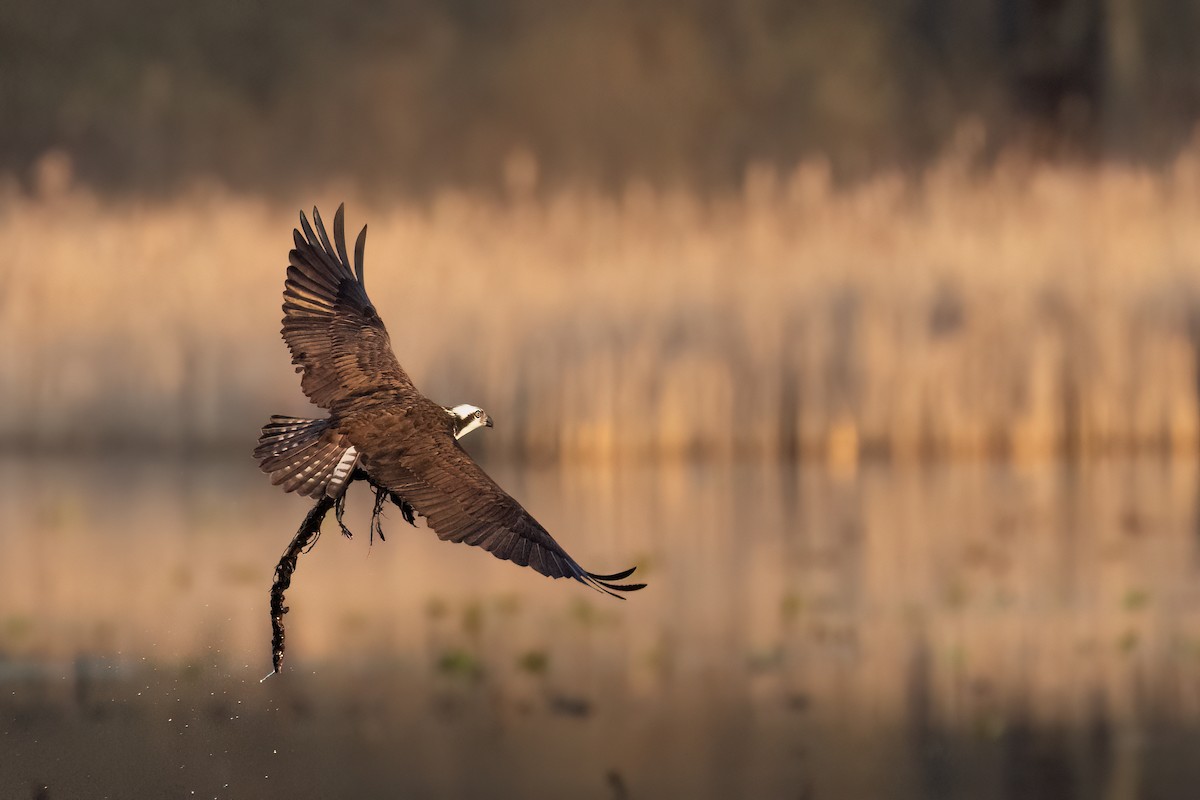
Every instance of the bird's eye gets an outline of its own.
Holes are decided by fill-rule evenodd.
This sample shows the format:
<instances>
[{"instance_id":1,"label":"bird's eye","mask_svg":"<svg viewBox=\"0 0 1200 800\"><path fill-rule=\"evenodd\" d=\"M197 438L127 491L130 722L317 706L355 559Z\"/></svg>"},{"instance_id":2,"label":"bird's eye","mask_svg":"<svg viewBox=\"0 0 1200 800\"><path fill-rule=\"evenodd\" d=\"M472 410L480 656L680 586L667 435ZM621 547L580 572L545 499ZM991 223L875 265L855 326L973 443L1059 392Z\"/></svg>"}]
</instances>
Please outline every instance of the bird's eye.
<instances>
[{"instance_id":1,"label":"bird's eye","mask_svg":"<svg viewBox=\"0 0 1200 800\"><path fill-rule=\"evenodd\" d=\"M474 413L474 417L480 420L483 416L483 411L481 410L476 410Z\"/></svg>"}]
</instances>

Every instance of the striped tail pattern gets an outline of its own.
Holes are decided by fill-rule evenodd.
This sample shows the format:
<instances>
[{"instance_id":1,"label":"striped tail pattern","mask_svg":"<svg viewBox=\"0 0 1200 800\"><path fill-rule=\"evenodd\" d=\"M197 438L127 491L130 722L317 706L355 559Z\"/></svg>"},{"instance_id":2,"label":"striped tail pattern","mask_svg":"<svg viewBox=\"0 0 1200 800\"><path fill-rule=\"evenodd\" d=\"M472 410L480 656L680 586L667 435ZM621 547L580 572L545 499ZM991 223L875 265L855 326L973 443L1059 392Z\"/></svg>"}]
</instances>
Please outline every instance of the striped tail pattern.
<instances>
[{"instance_id":1,"label":"striped tail pattern","mask_svg":"<svg viewBox=\"0 0 1200 800\"><path fill-rule=\"evenodd\" d=\"M263 428L254 455L263 471L270 475L273 484L280 485L288 492L294 491L303 496L337 498L342 495L359 459L358 451L339 433L330 426L328 420L315 420L273 415L270 422Z\"/></svg>"}]
</instances>

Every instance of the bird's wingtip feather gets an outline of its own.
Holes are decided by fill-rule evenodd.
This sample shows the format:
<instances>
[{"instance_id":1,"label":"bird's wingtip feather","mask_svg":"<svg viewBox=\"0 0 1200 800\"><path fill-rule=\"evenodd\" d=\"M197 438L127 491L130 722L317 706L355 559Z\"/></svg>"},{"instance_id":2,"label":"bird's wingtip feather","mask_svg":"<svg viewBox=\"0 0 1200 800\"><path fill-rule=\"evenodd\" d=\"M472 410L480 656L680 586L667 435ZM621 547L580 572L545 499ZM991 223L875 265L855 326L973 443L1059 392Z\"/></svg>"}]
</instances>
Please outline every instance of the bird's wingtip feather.
<instances>
[{"instance_id":1,"label":"bird's wingtip feather","mask_svg":"<svg viewBox=\"0 0 1200 800\"><path fill-rule=\"evenodd\" d=\"M635 566L621 572L605 575L594 573L587 573L590 578L605 581L617 581L628 577L636 571L637 567Z\"/></svg>"},{"instance_id":2,"label":"bird's wingtip feather","mask_svg":"<svg viewBox=\"0 0 1200 800\"><path fill-rule=\"evenodd\" d=\"M627 570L609 575L599 575L594 573L586 572L578 578L581 582L618 599L626 599L618 593L626 593L640 590L646 587L647 583L629 583L623 584L614 582L630 576L637 569L634 567Z\"/></svg>"}]
</instances>

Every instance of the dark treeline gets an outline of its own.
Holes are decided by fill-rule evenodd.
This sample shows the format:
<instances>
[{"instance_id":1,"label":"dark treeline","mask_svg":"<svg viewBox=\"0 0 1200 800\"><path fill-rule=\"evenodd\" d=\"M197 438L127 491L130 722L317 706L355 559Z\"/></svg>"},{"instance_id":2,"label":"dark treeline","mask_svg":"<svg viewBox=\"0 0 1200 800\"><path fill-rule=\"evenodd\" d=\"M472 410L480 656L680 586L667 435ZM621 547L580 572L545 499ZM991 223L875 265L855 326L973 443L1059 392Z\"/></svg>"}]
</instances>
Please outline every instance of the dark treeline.
<instances>
[{"instance_id":1,"label":"dark treeline","mask_svg":"<svg viewBox=\"0 0 1200 800\"><path fill-rule=\"evenodd\" d=\"M632 176L701 189L737 184L752 162L786 167L806 157L827 156L840 176L854 176L882 166L919 163L938 152L964 118L983 120L992 148L1018 144L1041 153L1162 158L1188 139L1200 105L1200 5L1184 0L598 0L564 3L547 0L357 0L335 4L303 0L214 0L198 3L115 0L103 3L7 1L0 8L0 170L28 182L33 162L51 149L69 154L80 181L111 191L166 192L205 175L244 190L275 192L346 176L375 191L419 193L440 185L501 186L510 154L533 153L544 186L573 181L617 187Z\"/></svg>"}]
</instances>

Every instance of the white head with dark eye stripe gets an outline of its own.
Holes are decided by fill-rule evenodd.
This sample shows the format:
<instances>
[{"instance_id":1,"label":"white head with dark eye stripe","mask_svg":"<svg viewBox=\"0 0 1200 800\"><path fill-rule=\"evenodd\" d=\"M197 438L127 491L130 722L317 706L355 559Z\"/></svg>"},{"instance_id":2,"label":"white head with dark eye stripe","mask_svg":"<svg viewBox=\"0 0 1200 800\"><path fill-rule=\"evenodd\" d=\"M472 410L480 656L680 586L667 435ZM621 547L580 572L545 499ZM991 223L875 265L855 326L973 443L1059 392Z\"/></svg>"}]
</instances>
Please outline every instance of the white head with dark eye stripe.
<instances>
[{"instance_id":1,"label":"white head with dark eye stripe","mask_svg":"<svg viewBox=\"0 0 1200 800\"><path fill-rule=\"evenodd\" d=\"M482 427L493 427L492 419L481 409L471 404L462 404L444 410L454 418L455 439L460 439L475 429Z\"/></svg>"}]
</instances>

